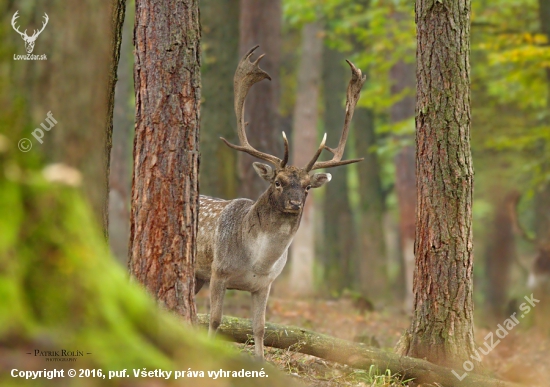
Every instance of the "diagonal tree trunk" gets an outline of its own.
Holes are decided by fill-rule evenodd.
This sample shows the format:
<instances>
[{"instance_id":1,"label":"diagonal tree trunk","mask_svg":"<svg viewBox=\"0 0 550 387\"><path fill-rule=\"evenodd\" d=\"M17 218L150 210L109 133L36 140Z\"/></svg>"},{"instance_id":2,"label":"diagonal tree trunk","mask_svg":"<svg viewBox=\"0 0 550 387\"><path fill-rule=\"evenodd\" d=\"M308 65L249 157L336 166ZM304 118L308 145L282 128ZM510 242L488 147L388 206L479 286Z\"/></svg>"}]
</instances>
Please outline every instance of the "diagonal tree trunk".
<instances>
[{"instance_id":1,"label":"diagonal tree trunk","mask_svg":"<svg viewBox=\"0 0 550 387\"><path fill-rule=\"evenodd\" d=\"M298 71L297 99L294 111L293 164L303 168L310 161L311 155L315 154L318 145L317 138L318 104L319 90L321 78L321 70L323 43L321 35L322 29L319 22L304 25L302 32L302 49L300 65ZM310 195L303 210L300 226L291 245L291 266L290 279L294 291L302 295L312 294L313 290L313 269L315 253L315 242L314 237L315 225L314 210L315 204L314 195Z\"/></svg>"},{"instance_id":2,"label":"diagonal tree trunk","mask_svg":"<svg viewBox=\"0 0 550 387\"><path fill-rule=\"evenodd\" d=\"M414 278L414 312L411 325L398 345L401 354L426 359L437 364L459 365L462 374L462 361L469 362L474 349L472 288L473 283L472 205L473 171L470 148L469 45L470 0L451 2L435 2L428 0L418 0L416 4L417 36L417 101L416 112L417 154L416 158L417 198L416 235L415 244L416 264ZM467 369L474 368L474 363L467 363Z\"/></svg>"},{"instance_id":3,"label":"diagonal tree trunk","mask_svg":"<svg viewBox=\"0 0 550 387\"><path fill-rule=\"evenodd\" d=\"M181 315L188 321L194 321L196 316L194 300L194 275L193 268L196 250L196 238L198 218L198 148L200 93L200 34L198 0L193 0L185 4L172 0L159 3L152 0L136 0L135 51L136 132L134 146L134 169L133 178L129 270L161 304Z\"/></svg>"},{"instance_id":4,"label":"diagonal tree trunk","mask_svg":"<svg viewBox=\"0 0 550 387\"><path fill-rule=\"evenodd\" d=\"M240 0L240 41L239 46L240 56L244 55L253 46L260 45L266 55L260 65L272 78L271 82L260 82L251 89L248 97L245 121L250 122L247 131L249 141L255 148L268 153L276 155L282 154L282 139L279 127L279 115L278 111L280 92L280 79L279 75L281 44L281 31L282 17L281 0L260 1L254 0ZM266 182L256 176L251 164L256 160L247 154L239 153L240 196L256 200L266 188Z\"/></svg>"}]
</instances>

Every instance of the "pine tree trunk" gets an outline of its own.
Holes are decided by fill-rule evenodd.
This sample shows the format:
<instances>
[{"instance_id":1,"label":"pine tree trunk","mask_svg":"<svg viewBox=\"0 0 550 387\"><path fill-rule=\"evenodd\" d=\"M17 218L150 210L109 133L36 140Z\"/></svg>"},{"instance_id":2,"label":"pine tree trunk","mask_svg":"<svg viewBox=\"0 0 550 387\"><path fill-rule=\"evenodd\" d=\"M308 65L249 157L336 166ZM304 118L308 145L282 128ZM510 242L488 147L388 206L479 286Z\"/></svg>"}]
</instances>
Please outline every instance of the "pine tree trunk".
<instances>
[{"instance_id":1,"label":"pine tree trunk","mask_svg":"<svg viewBox=\"0 0 550 387\"><path fill-rule=\"evenodd\" d=\"M234 143L238 142L237 137L236 121L233 105L233 78L236 64L239 60L239 0L203 0L200 5L202 34L202 94L203 102L201 106L201 132L200 136L201 152L200 184L201 194L228 199L237 197L238 174L237 169L237 152L226 146L219 138L223 137Z\"/></svg>"},{"instance_id":2,"label":"pine tree trunk","mask_svg":"<svg viewBox=\"0 0 550 387\"><path fill-rule=\"evenodd\" d=\"M200 34L198 0L190 1L184 4L175 1L155 2L151 0L136 0L135 45L136 132L134 146L134 169L133 178L129 270L162 305L192 321L196 318L194 299L194 279L193 268L195 256L198 215L198 148L200 93Z\"/></svg>"},{"instance_id":3,"label":"pine tree trunk","mask_svg":"<svg viewBox=\"0 0 550 387\"><path fill-rule=\"evenodd\" d=\"M293 134L293 164L300 167L306 166L317 150L318 142L317 138L318 102L321 74L323 41L321 35L322 29L319 22L304 25L302 32L302 49L300 65L298 71L298 77L297 98L294 113ZM310 194L306 202L302 215L301 223L291 246L291 255L290 280L293 285L292 290L303 295L311 294L313 290L313 271L315 252L315 244L314 195Z\"/></svg>"},{"instance_id":4,"label":"pine tree trunk","mask_svg":"<svg viewBox=\"0 0 550 387\"><path fill-rule=\"evenodd\" d=\"M359 182L359 196L361 216L360 225L358 264L358 282L361 293L371 299L377 299L387 297L388 287L387 264L383 220L385 205L384 193L382 187L380 173L380 166L377 155L370 148L376 144L376 137L374 123L374 112L364 108L358 108L355 113L355 141L356 155L366 159L358 164Z\"/></svg>"},{"instance_id":5,"label":"pine tree trunk","mask_svg":"<svg viewBox=\"0 0 550 387\"><path fill-rule=\"evenodd\" d=\"M414 313L411 325L400 342L400 352L409 356L424 358L436 364L459 364L470 357L474 350L472 284L473 278L472 211L473 171L470 149L469 47L469 34L470 0L462 0L455 2L436 2L429 0L418 0L416 4L417 38L417 103L416 110L417 156L416 160L417 196L416 236L415 243L416 264L414 278Z\"/></svg>"},{"instance_id":6,"label":"pine tree trunk","mask_svg":"<svg viewBox=\"0 0 550 387\"><path fill-rule=\"evenodd\" d=\"M326 186L323 208L324 240L323 247L324 281L327 292L332 295L339 293L345 288L350 288L353 280L351 265L353 261L354 238L353 221L348 195L347 168L341 167L331 171L332 179ZM344 120L344 98L348 71L345 67L344 56L338 51L326 48L323 54L324 103L325 107L324 116L324 128L327 134L327 145L334 147L340 138ZM343 159L348 157L344 154Z\"/></svg>"},{"instance_id":7,"label":"pine tree trunk","mask_svg":"<svg viewBox=\"0 0 550 387\"><path fill-rule=\"evenodd\" d=\"M261 51L266 55L261 62L261 67L271 76L272 80L257 83L250 91L246 103L245 121L249 123L247 130L247 137L252 146L264 152L282 157L282 146L283 142L279 128L279 115L278 111L280 92L280 79L279 75L281 44L281 31L282 17L281 0L260 1L254 0L240 0L240 38L239 49L241 57L253 46L260 45ZM251 164L258 160L239 151L240 196L256 200L267 187L266 182L258 177Z\"/></svg>"}]
</instances>

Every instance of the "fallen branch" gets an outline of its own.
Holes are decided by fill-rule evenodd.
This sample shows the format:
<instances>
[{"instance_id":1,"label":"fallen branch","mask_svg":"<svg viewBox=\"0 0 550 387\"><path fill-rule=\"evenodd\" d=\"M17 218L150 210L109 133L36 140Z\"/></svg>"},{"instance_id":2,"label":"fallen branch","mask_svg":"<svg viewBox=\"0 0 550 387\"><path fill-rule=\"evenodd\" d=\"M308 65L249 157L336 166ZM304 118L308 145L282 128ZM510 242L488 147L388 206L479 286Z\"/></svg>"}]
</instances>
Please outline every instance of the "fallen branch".
<instances>
[{"instance_id":1,"label":"fallen branch","mask_svg":"<svg viewBox=\"0 0 550 387\"><path fill-rule=\"evenodd\" d=\"M297 327L266 323L264 344L271 347L285 349L292 347L294 351L347 365L354 368L368 370L372 364L382 370L390 369L393 374L398 374L407 379L413 378L417 383L437 382L446 387L521 387L522 385L503 381L478 374L468 373L461 382L453 373L452 369L439 366L424 360L399 355L361 344L343 340ZM225 316L219 329L221 334L239 343L251 343L252 337L251 320ZM208 326L208 315L200 314L198 320L200 325ZM462 376L466 371L457 368L456 374Z\"/></svg>"}]
</instances>

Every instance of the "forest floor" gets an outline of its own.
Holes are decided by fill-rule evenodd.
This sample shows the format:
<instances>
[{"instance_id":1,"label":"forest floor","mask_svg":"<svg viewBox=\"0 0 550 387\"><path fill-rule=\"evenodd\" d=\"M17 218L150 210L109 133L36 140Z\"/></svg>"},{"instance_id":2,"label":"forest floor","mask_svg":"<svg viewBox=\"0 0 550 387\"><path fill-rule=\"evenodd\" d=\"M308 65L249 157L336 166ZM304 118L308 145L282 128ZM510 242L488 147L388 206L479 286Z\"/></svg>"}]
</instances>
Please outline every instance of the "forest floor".
<instances>
[{"instance_id":1,"label":"forest floor","mask_svg":"<svg viewBox=\"0 0 550 387\"><path fill-rule=\"evenodd\" d=\"M367 310L365 306L349 297L336 300L318 298L302 299L275 293L269 298L266 320L273 323L298 326L346 340L362 342L391 352L404 330L409 326L410 316L401 309L393 307L376 306L375 310ZM519 326L510 331L482 361L483 371L496 377L525 384L527 386L548 386L550 378L550 340L534 330ZM327 387L340 386L409 386L397 375L390 375L389 371L372 369L368 371L355 369L311 356L301 354L290 349L284 350L266 347L266 360L278 368L296 378L306 385ZM250 319L250 296L247 292L227 291L223 314ZM498 327L496 323L494 328L476 326L475 333L477 346L482 346L488 333L497 331ZM197 295L197 306L199 313L208 313L208 290ZM244 351L253 355L253 346L236 344Z\"/></svg>"}]
</instances>

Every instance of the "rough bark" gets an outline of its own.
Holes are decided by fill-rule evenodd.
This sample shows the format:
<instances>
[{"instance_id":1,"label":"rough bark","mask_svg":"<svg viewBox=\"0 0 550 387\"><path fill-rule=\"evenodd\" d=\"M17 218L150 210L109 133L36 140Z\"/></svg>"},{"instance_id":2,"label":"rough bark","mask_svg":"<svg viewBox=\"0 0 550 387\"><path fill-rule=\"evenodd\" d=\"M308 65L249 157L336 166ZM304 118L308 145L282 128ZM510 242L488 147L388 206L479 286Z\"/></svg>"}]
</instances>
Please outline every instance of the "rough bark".
<instances>
[{"instance_id":1,"label":"rough bark","mask_svg":"<svg viewBox=\"0 0 550 387\"><path fill-rule=\"evenodd\" d=\"M347 171L344 166L331 170L332 180L326 186L323 208L324 239L323 248L323 263L325 290L331 295L336 295L346 288L351 288L353 276L351 267L354 242L353 218L351 212L348 194ZM326 48L323 54L324 108L324 128L327 135L327 146L333 146L340 138L344 120L344 97L347 83L344 56L338 51ZM348 157L344 154L343 159Z\"/></svg>"},{"instance_id":2,"label":"rough bark","mask_svg":"<svg viewBox=\"0 0 550 387\"><path fill-rule=\"evenodd\" d=\"M439 383L447 387L497 387L520 387L520 385L480 375L471 374L461 382L454 375L451 369L439 366L424 360L399 355L376 348L367 346L362 343L354 343L298 327L270 323L266 323L264 342L266 346L283 349L287 349L332 361L349 365L354 368L369 370L372 364L382 371L387 369L391 370L393 375L400 375L407 379L413 378L416 383ZM252 333L251 320L224 316L218 332L239 343L249 343ZM201 326L208 327L208 315L198 314L198 321Z\"/></svg>"},{"instance_id":3,"label":"rough bark","mask_svg":"<svg viewBox=\"0 0 550 387\"><path fill-rule=\"evenodd\" d=\"M371 148L376 145L376 137L374 123L374 114L370 109L360 108L355 111L355 142L356 154L366 159L358 164L359 184L360 222L360 230L358 251L360 252L358 260L359 289L363 295L373 299L382 299L387 296L388 288L387 265L383 219L385 208L385 199L380 176L380 166L377 155Z\"/></svg>"},{"instance_id":4,"label":"rough bark","mask_svg":"<svg viewBox=\"0 0 550 387\"><path fill-rule=\"evenodd\" d=\"M319 89L321 80L321 75L323 40L321 36L322 26L317 22L304 25L302 32L302 48L301 59L298 71L298 80L297 95L293 118L293 145L292 154L293 164L300 167L305 167L318 148L317 134ZM292 284L292 290L303 295L313 293L313 269L315 253L315 215L314 211L315 203L315 196L310 194L303 210L300 226L291 245L291 255L290 280Z\"/></svg>"},{"instance_id":5,"label":"rough bark","mask_svg":"<svg viewBox=\"0 0 550 387\"><path fill-rule=\"evenodd\" d=\"M132 35L133 31L133 5L128 5L123 30L122 42L120 48L120 58L118 72L118 80L116 85L113 116L112 139L112 146L109 179L109 218L108 226L110 247L117 260L126 265L128 257L128 249L130 214L131 166L134 113L130 103L133 93L132 67L133 55Z\"/></svg>"},{"instance_id":6,"label":"rough bark","mask_svg":"<svg viewBox=\"0 0 550 387\"><path fill-rule=\"evenodd\" d=\"M280 92L280 82L279 71L280 65L282 13L281 0L260 1L254 0L240 0L240 39L239 48L240 56L244 55L250 48L256 45L261 45L261 52L267 54L261 63L261 67L272 77L271 82L260 82L251 89L248 96L245 121L250 123L247 129L247 137L253 147L267 153L275 155L282 155L282 139L279 127L279 115L278 111ZM258 160L242 152L239 154L240 196L256 200L267 187L265 180L258 178L251 164Z\"/></svg>"},{"instance_id":7,"label":"rough bark","mask_svg":"<svg viewBox=\"0 0 550 387\"><path fill-rule=\"evenodd\" d=\"M194 300L194 279L193 268L196 250L196 238L198 218L198 148L200 93L200 35L198 1L190 1L184 4L175 1L157 2L150 0L136 0L135 42L135 59L136 129L134 145L134 170L133 174L129 270L163 306L183 316L188 321L193 321L196 314Z\"/></svg>"},{"instance_id":8,"label":"rough bark","mask_svg":"<svg viewBox=\"0 0 550 387\"><path fill-rule=\"evenodd\" d=\"M516 246L514 236L514 216L515 206L518 196L517 192L507 192L500 186L496 186L493 190L493 196L495 204L492 232L489 237L485 262L485 270L487 278L485 295L486 293L485 305L489 318L499 322L506 317L506 306L508 302L508 289L510 285L510 271L512 263L516 260ZM505 196L499 193L506 192Z\"/></svg>"},{"instance_id":9,"label":"rough bark","mask_svg":"<svg viewBox=\"0 0 550 387\"><path fill-rule=\"evenodd\" d=\"M228 147L219 138L224 137L233 143L237 143L237 135L235 115L233 107L233 77L235 70L235 65L239 60L239 0L205 0L200 3L202 35L202 64L201 68L202 78L201 129L200 137L201 151L200 185L201 194L222 198L235 198L237 194L238 179L237 158L238 153Z\"/></svg>"},{"instance_id":10,"label":"rough bark","mask_svg":"<svg viewBox=\"0 0 550 387\"><path fill-rule=\"evenodd\" d=\"M474 353L472 284L473 278L472 211L473 171L470 148L469 49L469 34L470 0L440 3L429 0L418 0L416 4L417 39L417 66L416 147L417 207L415 248L416 262L414 277L414 310L412 324L400 341L400 354L426 359L438 364L460 364Z\"/></svg>"}]
</instances>

